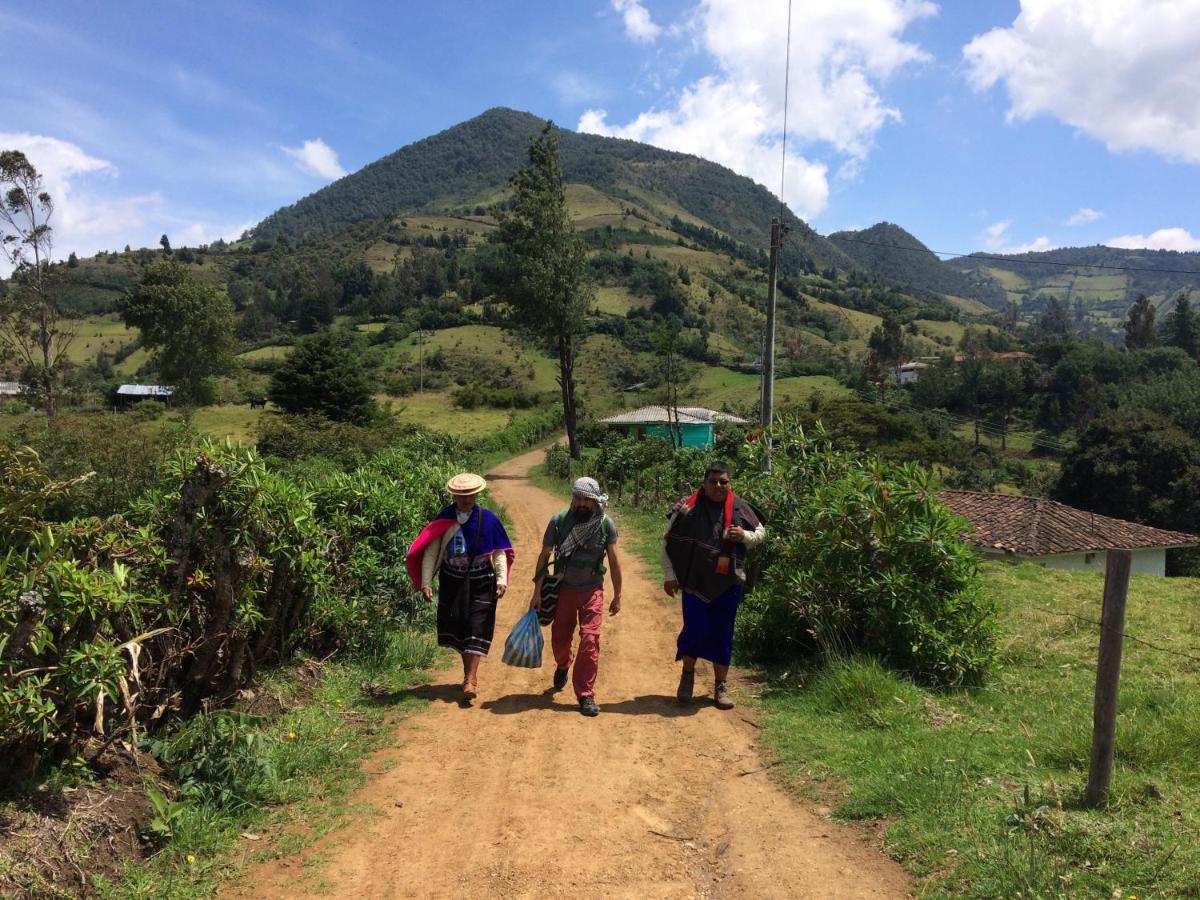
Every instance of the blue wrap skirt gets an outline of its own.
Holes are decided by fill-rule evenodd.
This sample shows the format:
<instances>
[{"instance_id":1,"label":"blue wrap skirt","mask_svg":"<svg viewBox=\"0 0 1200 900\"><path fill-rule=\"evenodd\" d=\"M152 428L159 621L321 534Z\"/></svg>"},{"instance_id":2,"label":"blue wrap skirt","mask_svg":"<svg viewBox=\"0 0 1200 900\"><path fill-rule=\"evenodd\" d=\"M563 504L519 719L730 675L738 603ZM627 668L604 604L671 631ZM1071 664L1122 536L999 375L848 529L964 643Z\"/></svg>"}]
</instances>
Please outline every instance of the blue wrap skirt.
<instances>
[{"instance_id":1,"label":"blue wrap skirt","mask_svg":"<svg viewBox=\"0 0 1200 900\"><path fill-rule=\"evenodd\" d=\"M727 666L731 663L736 615L743 598L744 586L736 582L709 604L686 590L682 595L683 626L677 641L677 660L687 657L708 660L716 665Z\"/></svg>"}]
</instances>

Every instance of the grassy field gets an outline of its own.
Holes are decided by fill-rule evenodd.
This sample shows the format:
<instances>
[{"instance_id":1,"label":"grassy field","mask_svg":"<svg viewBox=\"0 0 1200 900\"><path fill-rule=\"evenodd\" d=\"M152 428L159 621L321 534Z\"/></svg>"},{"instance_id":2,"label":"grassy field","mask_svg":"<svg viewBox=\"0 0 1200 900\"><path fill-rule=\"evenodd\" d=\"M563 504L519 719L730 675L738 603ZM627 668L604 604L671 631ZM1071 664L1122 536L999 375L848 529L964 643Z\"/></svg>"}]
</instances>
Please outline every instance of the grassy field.
<instances>
[{"instance_id":1,"label":"grassy field","mask_svg":"<svg viewBox=\"0 0 1200 900\"><path fill-rule=\"evenodd\" d=\"M270 346L261 347L254 350L239 354L238 359L245 361L256 361L267 360L276 361L284 359L291 351L291 346L270 345Z\"/></svg>"},{"instance_id":2,"label":"grassy field","mask_svg":"<svg viewBox=\"0 0 1200 900\"><path fill-rule=\"evenodd\" d=\"M632 309L649 307L651 300L646 297L639 297L630 292L626 287L599 287L596 292L596 307L601 312L616 315L623 316Z\"/></svg>"},{"instance_id":3,"label":"grassy field","mask_svg":"<svg viewBox=\"0 0 1200 900\"><path fill-rule=\"evenodd\" d=\"M535 378L528 385L530 389L537 391L556 390L558 366L555 361L538 351L524 347L513 337L498 327L481 325L469 325L424 333L426 355L441 349L449 353L473 353L511 362L525 362L532 366ZM417 356L417 335L413 334L393 347L403 352L406 358L415 360Z\"/></svg>"},{"instance_id":4,"label":"grassy field","mask_svg":"<svg viewBox=\"0 0 1200 900\"><path fill-rule=\"evenodd\" d=\"M228 438L233 441L248 444L254 443L259 423L265 411L260 408L252 408L247 404L229 404L225 405L202 407L194 412L193 423L197 429L218 439Z\"/></svg>"},{"instance_id":5,"label":"grassy field","mask_svg":"<svg viewBox=\"0 0 1200 900\"><path fill-rule=\"evenodd\" d=\"M1127 632L1160 646L1193 653L1192 661L1127 641L1123 664L1113 801L1105 812L1082 809L1080 799L1088 766L1098 618L1104 578L1099 574L1055 572L1030 565L1015 567L997 563L985 565L986 589L998 604L1003 659L986 688L933 694L863 661L838 664L818 674L784 677L772 682L764 697L764 739L778 753L783 777L833 808L836 817L878 822L889 850L923 878L922 896L1017 897L1194 897L1200 882L1200 682L1200 580L1133 576L1129 602Z\"/></svg>"},{"instance_id":6,"label":"grassy field","mask_svg":"<svg viewBox=\"0 0 1200 900\"><path fill-rule=\"evenodd\" d=\"M400 421L424 426L451 434L461 439L472 439L486 436L503 428L509 422L510 410L483 408L468 410L456 408L448 391L418 393L401 398L394 398L381 395L376 398L381 403L390 405ZM533 411L517 411L517 415L528 415Z\"/></svg>"},{"instance_id":7,"label":"grassy field","mask_svg":"<svg viewBox=\"0 0 1200 900\"><path fill-rule=\"evenodd\" d=\"M67 351L69 361L75 364L84 364L93 362L102 350L110 355L137 337L137 332L127 328L119 318L112 316L93 316L69 321L65 325L76 334Z\"/></svg>"},{"instance_id":8,"label":"grassy field","mask_svg":"<svg viewBox=\"0 0 1200 900\"><path fill-rule=\"evenodd\" d=\"M681 399L718 409L723 405L743 407L757 403L761 387L761 379L758 374L738 372L722 367L709 367L702 370L696 379L681 390ZM834 395L847 394L848 390L830 376L798 376L776 380L775 395L777 405L799 402L818 392Z\"/></svg>"},{"instance_id":9,"label":"grassy field","mask_svg":"<svg viewBox=\"0 0 1200 900\"><path fill-rule=\"evenodd\" d=\"M951 304L963 312L974 315L987 315L994 312L990 307L978 300L951 295L944 295L945 299Z\"/></svg>"}]
</instances>

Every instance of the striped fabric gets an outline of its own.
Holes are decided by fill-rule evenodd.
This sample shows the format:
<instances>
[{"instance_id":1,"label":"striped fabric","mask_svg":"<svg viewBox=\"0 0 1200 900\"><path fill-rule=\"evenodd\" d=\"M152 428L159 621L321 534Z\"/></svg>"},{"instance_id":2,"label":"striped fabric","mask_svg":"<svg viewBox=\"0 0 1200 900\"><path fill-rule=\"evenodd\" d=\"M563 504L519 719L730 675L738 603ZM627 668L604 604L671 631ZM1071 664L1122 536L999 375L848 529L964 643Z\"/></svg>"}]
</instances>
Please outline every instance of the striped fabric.
<instances>
[{"instance_id":1,"label":"striped fabric","mask_svg":"<svg viewBox=\"0 0 1200 900\"><path fill-rule=\"evenodd\" d=\"M543 639L536 612L531 609L517 621L506 640L502 660L505 664L517 667L540 668L542 659Z\"/></svg>"}]
</instances>

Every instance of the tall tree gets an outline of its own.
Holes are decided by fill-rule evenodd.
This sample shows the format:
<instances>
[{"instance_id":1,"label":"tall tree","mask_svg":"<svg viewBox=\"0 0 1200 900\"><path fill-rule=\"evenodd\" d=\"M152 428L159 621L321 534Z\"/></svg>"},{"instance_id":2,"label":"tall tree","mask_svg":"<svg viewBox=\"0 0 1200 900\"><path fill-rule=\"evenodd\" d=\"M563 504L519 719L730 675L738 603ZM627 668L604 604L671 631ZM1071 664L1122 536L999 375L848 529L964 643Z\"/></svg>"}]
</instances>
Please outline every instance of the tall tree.
<instances>
[{"instance_id":1,"label":"tall tree","mask_svg":"<svg viewBox=\"0 0 1200 900\"><path fill-rule=\"evenodd\" d=\"M683 436L679 419L679 387L683 372L680 344L681 324L678 319L672 318L659 326L652 335L656 355L661 362L665 393L665 403L674 447L681 448L683 444Z\"/></svg>"},{"instance_id":2,"label":"tall tree","mask_svg":"<svg viewBox=\"0 0 1200 900\"><path fill-rule=\"evenodd\" d=\"M1129 308L1124 326L1126 348L1130 350L1148 349L1158 344L1155 323L1155 308L1144 294L1140 294L1133 305Z\"/></svg>"},{"instance_id":3,"label":"tall tree","mask_svg":"<svg viewBox=\"0 0 1200 900\"><path fill-rule=\"evenodd\" d=\"M1171 312L1164 321L1162 338L1164 345L1178 347L1194 358L1200 361L1200 325L1197 321L1197 313L1191 308L1189 295L1185 292L1179 295Z\"/></svg>"},{"instance_id":4,"label":"tall tree","mask_svg":"<svg viewBox=\"0 0 1200 900\"><path fill-rule=\"evenodd\" d=\"M1066 305L1055 296L1050 296L1047 302L1046 308L1038 323L1038 330L1044 338L1060 338L1067 337L1071 332L1071 322Z\"/></svg>"},{"instance_id":5,"label":"tall tree","mask_svg":"<svg viewBox=\"0 0 1200 900\"><path fill-rule=\"evenodd\" d=\"M868 345L870 350L874 352L880 364L890 370L894 370L902 360L904 352L904 339L901 324L894 314L889 312L884 315L882 323L874 329L869 338Z\"/></svg>"},{"instance_id":6,"label":"tall tree","mask_svg":"<svg viewBox=\"0 0 1200 900\"><path fill-rule=\"evenodd\" d=\"M154 361L162 379L175 388L177 398L186 404L208 400L207 379L227 372L231 366L236 345L233 305L226 294L196 281L185 266L170 260L164 260L148 266L138 283L123 295L117 306L126 324L140 330L142 344L154 352Z\"/></svg>"},{"instance_id":7,"label":"tall tree","mask_svg":"<svg viewBox=\"0 0 1200 900\"><path fill-rule=\"evenodd\" d=\"M509 304L515 322L545 337L554 345L559 362L559 378L566 429L571 457L580 458L581 450L577 432L577 405L575 379L576 356L586 331L586 320L594 306L594 289L588 279L586 264L587 248L575 233L568 215L558 149L558 139L552 122L547 122L540 135L529 146L529 165L515 174L510 181L513 191L509 209L496 211L499 226L496 238L504 249L488 272L499 296Z\"/></svg>"},{"instance_id":8,"label":"tall tree","mask_svg":"<svg viewBox=\"0 0 1200 900\"><path fill-rule=\"evenodd\" d=\"M49 223L54 207L50 194L43 189L41 176L22 152L9 150L0 152L0 246L5 260L13 267L12 284L0 297L0 352L24 370L30 392L49 418L54 419L58 402L58 378L66 362L66 354L74 335L63 323L53 292L53 281L50 265L52 246L52 229Z\"/></svg>"}]
</instances>

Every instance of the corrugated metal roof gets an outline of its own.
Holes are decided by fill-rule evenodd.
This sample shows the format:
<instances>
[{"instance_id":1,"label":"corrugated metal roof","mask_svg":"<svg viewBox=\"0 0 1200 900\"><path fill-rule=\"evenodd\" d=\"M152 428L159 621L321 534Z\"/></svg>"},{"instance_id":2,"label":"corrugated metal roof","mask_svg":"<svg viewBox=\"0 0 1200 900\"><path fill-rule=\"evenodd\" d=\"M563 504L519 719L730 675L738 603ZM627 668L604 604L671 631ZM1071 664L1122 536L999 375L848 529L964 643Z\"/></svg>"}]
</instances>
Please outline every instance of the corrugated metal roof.
<instances>
[{"instance_id":1,"label":"corrugated metal roof","mask_svg":"<svg viewBox=\"0 0 1200 900\"><path fill-rule=\"evenodd\" d=\"M171 396L174 392L172 387L157 385L148 385L124 384L119 386L116 392L117 396L143 396L148 397Z\"/></svg>"},{"instance_id":2,"label":"corrugated metal roof","mask_svg":"<svg viewBox=\"0 0 1200 900\"><path fill-rule=\"evenodd\" d=\"M973 528L971 538L983 547L1029 556L1126 548L1188 547L1200 544L1200 536L1154 528L1077 509L1058 502L1039 498L994 493L944 490L938 493L939 500L955 513L970 521Z\"/></svg>"},{"instance_id":3,"label":"corrugated metal roof","mask_svg":"<svg viewBox=\"0 0 1200 900\"><path fill-rule=\"evenodd\" d=\"M26 390L26 386L19 382L14 382L0 381L0 395L7 396L12 396L24 394Z\"/></svg>"},{"instance_id":4,"label":"corrugated metal roof","mask_svg":"<svg viewBox=\"0 0 1200 900\"><path fill-rule=\"evenodd\" d=\"M658 424L667 425L672 424L673 418L665 406L647 406L632 411L618 414L599 420L603 424L629 425L638 424ZM745 424L745 420L728 414L701 407L677 407L679 424L712 424L716 422L726 422Z\"/></svg>"}]
</instances>

